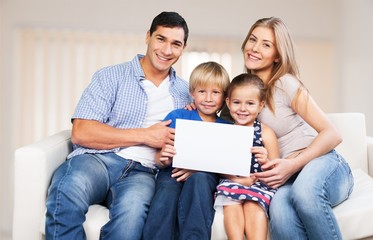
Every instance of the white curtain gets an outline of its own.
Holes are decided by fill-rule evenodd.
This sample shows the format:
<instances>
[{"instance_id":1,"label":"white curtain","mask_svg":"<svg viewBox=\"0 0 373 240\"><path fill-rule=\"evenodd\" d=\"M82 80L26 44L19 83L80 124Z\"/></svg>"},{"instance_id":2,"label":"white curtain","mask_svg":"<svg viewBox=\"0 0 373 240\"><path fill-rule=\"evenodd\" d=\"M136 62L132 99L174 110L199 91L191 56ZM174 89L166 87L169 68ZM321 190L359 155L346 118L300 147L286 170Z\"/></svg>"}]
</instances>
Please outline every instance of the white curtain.
<instances>
[{"instance_id":1,"label":"white curtain","mask_svg":"<svg viewBox=\"0 0 373 240\"><path fill-rule=\"evenodd\" d=\"M71 128L70 118L82 92L89 82L93 73L101 67L131 60L138 53L145 53L146 48L145 41L145 34L136 34L112 32L101 32L68 30L23 28L18 30L16 35L17 43L17 54L14 72L16 81L17 93L14 99L16 108L16 126L18 126L16 137L19 146L35 141L64 129ZM178 74L185 79L189 78L190 73L197 64L206 61L217 61L225 67L231 77L242 70L241 55L239 48L241 40L198 36L189 38L187 47L178 63L174 66Z\"/></svg>"}]
</instances>

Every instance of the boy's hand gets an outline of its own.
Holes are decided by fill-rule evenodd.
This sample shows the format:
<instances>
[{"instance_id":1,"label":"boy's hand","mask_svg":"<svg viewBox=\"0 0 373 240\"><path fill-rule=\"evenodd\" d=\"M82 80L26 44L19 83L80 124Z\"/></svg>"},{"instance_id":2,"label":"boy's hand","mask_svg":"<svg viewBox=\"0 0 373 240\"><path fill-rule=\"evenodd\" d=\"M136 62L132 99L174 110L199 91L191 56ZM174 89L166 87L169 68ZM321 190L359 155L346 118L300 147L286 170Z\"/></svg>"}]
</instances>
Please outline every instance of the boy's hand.
<instances>
[{"instance_id":1,"label":"boy's hand","mask_svg":"<svg viewBox=\"0 0 373 240\"><path fill-rule=\"evenodd\" d=\"M160 156L159 160L163 166L167 166L171 165L173 157L176 153L175 147L173 145L167 144L161 149Z\"/></svg>"},{"instance_id":2,"label":"boy's hand","mask_svg":"<svg viewBox=\"0 0 373 240\"><path fill-rule=\"evenodd\" d=\"M185 181L196 171L192 170L176 168L174 170L173 168L172 174L171 176L176 179L176 181L180 182L184 182Z\"/></svg>"}]
</instances>

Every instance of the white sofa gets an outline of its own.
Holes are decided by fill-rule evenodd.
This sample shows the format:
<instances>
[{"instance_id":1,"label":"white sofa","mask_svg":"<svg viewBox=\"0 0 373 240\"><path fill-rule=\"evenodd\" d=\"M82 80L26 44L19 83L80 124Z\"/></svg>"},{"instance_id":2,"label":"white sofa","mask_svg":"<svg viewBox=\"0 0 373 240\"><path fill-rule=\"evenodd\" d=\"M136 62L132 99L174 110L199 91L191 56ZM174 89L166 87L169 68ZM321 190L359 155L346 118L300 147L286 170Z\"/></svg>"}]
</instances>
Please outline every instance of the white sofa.
<instances>
[{"instance_id":1,"label":"white sofa","mask_svg":"<svg viewBox=\"0 0 373 240\"><path fill-rule=\"evenodd\" d=\"M43 239L44 228L45 198L53 171L65 160L67 154L71 151L70 130L65 130L38 142L17 149L15 153L15 194L13 228L13 240L32 240ZM354 191L348 200L334 208L344 239L373 239L373 137L366 137L365 116L360 113L334 113L328 115L342 134L344 141L336 148L348 161L352 169L355 180ZM99 205L93 205L89 209L84 227L89 240L98 239L100 227L108 220L108 209ZM226 239L223 223L223 215L216 212L212 233L212 239Z\"/></svg>"}]
</instances>

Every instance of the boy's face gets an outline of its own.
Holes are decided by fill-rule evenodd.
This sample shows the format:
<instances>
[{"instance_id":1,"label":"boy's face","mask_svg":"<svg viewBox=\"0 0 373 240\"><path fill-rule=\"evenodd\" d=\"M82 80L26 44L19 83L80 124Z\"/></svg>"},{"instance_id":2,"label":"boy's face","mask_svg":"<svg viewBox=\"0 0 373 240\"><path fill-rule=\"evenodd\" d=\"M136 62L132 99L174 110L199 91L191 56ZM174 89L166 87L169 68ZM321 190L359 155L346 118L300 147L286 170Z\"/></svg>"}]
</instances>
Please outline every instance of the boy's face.
<instances>
[{"instance_id":1,"label":"boy's face","mask_svg":"<svg viewBox=\"0 0 373 240\"><path fill-rule=\"evenodd\" d=\"M216 117L216 113L220 110L223 104L224 100L224 94L223 90L219 87L214 85L209 85L207 86L197 86L194 91L190 93L193 99L200 117L205 121L215 121Z\"/></svg>"},{"instance_id":2,"label":"boy's face","mask_svg":"<svg viewBox=\"0 0 373 240\"><path fill-rule=\"evenodd\" d=\"M158 26L156 30L151 35L148 31L146 38L146 43L148 46L146 54L148 58L153 69L152 71L164 72L168 72L172 65L178 60L182 53L185 47L184 42L184 32L183 28L176 27L172 28L160 26Z\"/></svg>"}]
</instances>

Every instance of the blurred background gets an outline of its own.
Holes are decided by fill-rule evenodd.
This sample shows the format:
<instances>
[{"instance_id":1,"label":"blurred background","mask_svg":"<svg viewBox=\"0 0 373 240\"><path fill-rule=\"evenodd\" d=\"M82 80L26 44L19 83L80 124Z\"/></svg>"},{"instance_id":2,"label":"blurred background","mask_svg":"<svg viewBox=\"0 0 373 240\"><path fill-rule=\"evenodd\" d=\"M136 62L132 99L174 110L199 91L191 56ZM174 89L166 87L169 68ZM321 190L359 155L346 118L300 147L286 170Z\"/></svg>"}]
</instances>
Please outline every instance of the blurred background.
<instances>
[{"instance_id":1,"label":"blurred background","mask_svg":"<svg viewBox=\"0 0 373 240\"><path fill-rule=\"evenodd\" d=\"M99 1L95 0L0 0L0 146L1 150L0 167L0 240L11 239L13 199L13 157L15 149L23 145L31 143L62 130L71 128L70 117L83 90L96 70L105 66L130 60L138 53L145 53L145 35L153 18L162 11L177 11L186 19L190 30L188 45L182 57L175 67L179 75L187 80L192 69L201 62L211 60L219 62L227 69L231 78L243 71L243 63L240 46L251 25L259 18L274 16L280 17L287 23L296 44L296 54L301 73L301 78L315 99L325 112L361 112L366 115L368 135L373 136L373 109L370 105L373 99L373 26L373 0L315 0L311 1L241 0L226 1L218 0L159 1L143 0L138 1L114 0Z\"/></svg>"}]
</instances>

